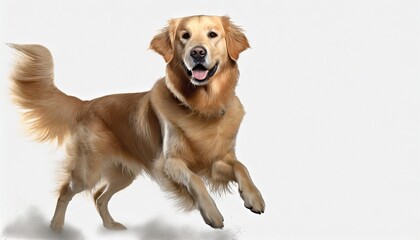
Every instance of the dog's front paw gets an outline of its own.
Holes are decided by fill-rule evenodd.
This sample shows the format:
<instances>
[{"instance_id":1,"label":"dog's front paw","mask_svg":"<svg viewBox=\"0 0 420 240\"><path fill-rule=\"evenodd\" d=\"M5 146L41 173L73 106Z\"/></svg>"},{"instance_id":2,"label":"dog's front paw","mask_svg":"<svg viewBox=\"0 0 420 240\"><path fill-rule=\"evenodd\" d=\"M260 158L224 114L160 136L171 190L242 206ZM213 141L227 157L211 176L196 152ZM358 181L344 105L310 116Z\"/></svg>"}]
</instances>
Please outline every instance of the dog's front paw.
<instances>
[{"instance_id":1,"label":"dog's front paw","mask_svg":"<svg viewBox=\"0 0 420 240\"><path fill-rule=\"evenodd\" d=\"M251 191L242 191L240 188L239 190L241 198L244 200L244 206L249 209L253 212L257 214L259 214L264 213L265 207L265 203L263 198L261 194L258 189L257 190L256 188Z\"/></svg>"},{"instance_id":2,"label":"dog's front paw","mask_svg":"<svg viewBox=\"0 0 420 240\"><path fill-rule=\"evenodd\" d=\"M213 228L217 228L220 229L224 227L224 219L220 212L219 212L217 208L213 209L211 209L199 208L201 214L206 224L207 224Z\"/></svg>"}]
</instances>

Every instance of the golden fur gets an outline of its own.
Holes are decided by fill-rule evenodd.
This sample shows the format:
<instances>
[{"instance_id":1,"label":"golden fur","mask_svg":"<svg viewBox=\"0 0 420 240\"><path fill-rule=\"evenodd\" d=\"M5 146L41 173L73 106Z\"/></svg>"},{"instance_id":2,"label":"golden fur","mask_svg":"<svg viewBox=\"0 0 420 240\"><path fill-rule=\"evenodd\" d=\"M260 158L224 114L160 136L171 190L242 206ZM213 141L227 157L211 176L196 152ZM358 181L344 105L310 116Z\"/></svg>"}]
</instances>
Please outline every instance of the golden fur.
<instances>
[{"instance_id":1,"label":"golden fur","mask_svg":"<svg viewBox=\"0 0 420 240\"><path fill-rule=\"evenodd\" d=\"M213 191L225 190L231 182L236 182L246 207L256 213L264 212L265 205L260 193L253 183L244 165L238 161L235 155L235 140L244 111L235 91L239 74L236 62L241 52L249 47L248 41L240 29L232 23L228 17L206 16L194 16L170 20L167 27L153 38L149 47L163 56L167 64L165 77L157 81L149 92L110 95L87 101L66 95L55 86L53 80L53 61L48 49L39 45L24 45L10 44L20 55L12 75L12 91L15 102L25 110L24 117L38 141L58 141L59 145L66 142L67 160L65 165L66 177L60 188L56 209L50 226L55 232L62 229L67 205L74 195L85 190L92 191L96 206L106 228L113 229L125 229L124 225L114 221L108 210L108 203L113 194L128 186L138 174L147 173L176 198L185 209L198 209L206 223L215 228L223 228L223 219L206 187L207 183ZM199 60L196 49L206 50L206 55ZM207 69L196 70L198 65Z\"/></svg>"}]
</instances>

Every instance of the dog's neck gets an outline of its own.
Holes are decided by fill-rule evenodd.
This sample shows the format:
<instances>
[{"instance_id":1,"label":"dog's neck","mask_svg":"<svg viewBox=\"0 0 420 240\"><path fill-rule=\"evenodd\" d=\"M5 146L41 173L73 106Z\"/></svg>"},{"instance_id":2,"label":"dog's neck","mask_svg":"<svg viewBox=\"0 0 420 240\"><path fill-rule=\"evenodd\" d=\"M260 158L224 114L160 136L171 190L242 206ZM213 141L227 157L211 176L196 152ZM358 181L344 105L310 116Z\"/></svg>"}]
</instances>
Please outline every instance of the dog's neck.
<instances>
[{"instance_id":1,"label":"dog's neck","mask_svg":"<svg viewBox=\"0 0 420 240\"><path fill-rule=\"evenodd\" d=\"M167 87L172 94L173 98L182 105L201 116L214 117L219 117L224 115L227 110L229 100L235 95L235 88L238 80L239 72L235 63L234 62L229 71L223 71L213 77L207 85L203 86L196 86L191 83L184 72L181 71L168 66L165 81Z\"/></svg>"},{"instance_id":2,"label":"dog's neck","mask_svg":"<svg viewBox=\"0 0 420 240\"><path fill-rule=\"evenodd\" d=\"M224 116L226 112L225 108L220 108L220 110L214 112L206 111L207 112L200 111L196 109L182 101L170 90L169 91L170 93L175 102L177 102L177 105L182 107L182 108L186 109L192 113L197 114L198 116L210 118L217 118L222 117Z\"/></svg>"}]
</instances>

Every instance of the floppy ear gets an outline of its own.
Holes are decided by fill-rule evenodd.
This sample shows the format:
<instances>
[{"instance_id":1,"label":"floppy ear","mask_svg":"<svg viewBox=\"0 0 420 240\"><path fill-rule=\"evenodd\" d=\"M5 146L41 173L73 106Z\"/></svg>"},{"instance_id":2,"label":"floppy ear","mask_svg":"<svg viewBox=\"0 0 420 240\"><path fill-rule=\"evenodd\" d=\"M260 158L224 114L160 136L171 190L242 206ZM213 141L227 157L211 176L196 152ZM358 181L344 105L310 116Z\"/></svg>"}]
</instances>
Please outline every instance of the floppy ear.
<instances>
[{"instance_id":1,"label":"floppy ear","mask_svg":"<svg viewBox=\"0 0 420 240\"><path fill-rule=\"evenodd\" d=\"M150 44L150 49L151 49L163 56L164 59L166 63L167 63L172 60L174 53L173 49L174 47L174 36L176 27L175 24L175 20L170 20L167 27L163 28L158 34L154 36Z\"/></svg>"},{"instance_id":2,"label":"floppy ear","mask_svg":"<svg viewBox=\"0 0 420 240\"><path fill-rule=\"evenodd\" d=\"M222 22L224 27L225 33L225 37L227 46L227 50L229 55L232 60L236 61L238 58L240 53L250 47L248 41L241 28L237 26L232 23L229 17L225 16L222 17Z\"/></svg>"}]
</instances>

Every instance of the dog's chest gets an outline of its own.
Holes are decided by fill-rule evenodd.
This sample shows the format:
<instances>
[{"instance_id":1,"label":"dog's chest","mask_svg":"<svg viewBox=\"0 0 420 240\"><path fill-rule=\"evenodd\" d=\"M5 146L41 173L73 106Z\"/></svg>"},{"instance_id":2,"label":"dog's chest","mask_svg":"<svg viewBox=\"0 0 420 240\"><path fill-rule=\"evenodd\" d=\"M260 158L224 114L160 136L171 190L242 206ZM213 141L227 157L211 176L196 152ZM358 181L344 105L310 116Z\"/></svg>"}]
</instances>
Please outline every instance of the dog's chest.
<instances>
[{"instance_id":1,"label":"dog's chest","mask_svg":"<svg viewBox=\"0 0 420 240\"><path fill-rule=\"evenodd\" d=\"M213 124L206 126L207 125L196 127L192 126L187 130L185 131L189 144L196 153L201 157L207 159L221 158L233 147L236 135L239 125L235 126L230 125L226 124L226 121L221 120L219 124Z\"/></svg>"},{"instance_id":2,"label":"dog's chest","mask_svg":"<svg viewBox=\"0 0 420 240\"><path fill-rule=\"evenodd\" d=\"M224 157L234 146L236 137L242 117L234 117L227 114L224 116L220 116L216 118L198 121L194 117L186 118L181 121L174 123L168 121L164 123L164 134L163 148L165 155L181 157L190 162L211 162Z\"/></svg>"}]
</instances>

